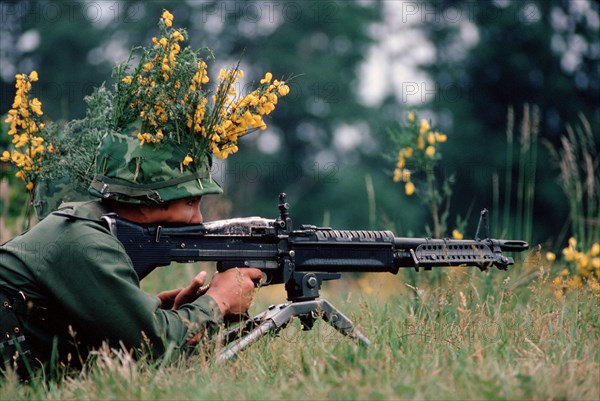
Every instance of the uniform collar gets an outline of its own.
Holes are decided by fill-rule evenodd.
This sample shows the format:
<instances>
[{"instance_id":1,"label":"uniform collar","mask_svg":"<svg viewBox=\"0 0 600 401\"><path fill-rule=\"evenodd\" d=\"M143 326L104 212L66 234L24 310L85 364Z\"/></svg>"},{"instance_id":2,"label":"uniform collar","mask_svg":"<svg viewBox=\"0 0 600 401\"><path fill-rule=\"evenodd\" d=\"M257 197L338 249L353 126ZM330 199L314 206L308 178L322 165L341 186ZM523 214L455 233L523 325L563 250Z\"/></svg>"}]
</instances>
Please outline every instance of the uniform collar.
<instances>
[{"instance_id":1,"label":"uniform collar","mask_svg":"<svg viewBox=\"0 0 600 401\"><path fill-rule=\"evenodd\" d=\"M95 201L77 202L65 202L60 205L57 211L52 214L67 217L74 219L88 220L101 222L102 221L101 217L112 211L100 200Z\"/></svg>"}]
</instances>

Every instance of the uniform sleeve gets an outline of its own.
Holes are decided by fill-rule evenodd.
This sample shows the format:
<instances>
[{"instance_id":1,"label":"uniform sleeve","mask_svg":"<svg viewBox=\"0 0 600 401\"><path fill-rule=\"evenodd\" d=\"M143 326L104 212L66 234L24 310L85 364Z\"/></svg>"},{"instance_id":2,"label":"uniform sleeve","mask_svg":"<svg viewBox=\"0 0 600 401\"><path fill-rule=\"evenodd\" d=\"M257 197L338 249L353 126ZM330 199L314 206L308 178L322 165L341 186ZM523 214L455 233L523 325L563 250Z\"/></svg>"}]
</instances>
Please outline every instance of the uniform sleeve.
<instances>
[{"instance_id":1,"label":"uniform sleeve","mask_svg":"<svg viewBox=\"0 0 600 401\"><path fill-rule=\"evenodd\" d=\"M215 301L210 296L203 296L177 310L161 310L159 298L141 290L130 260L121 244L103 227L95 222L77 220L65 222L62 226L59 246L54 246L43 254L45 260L35 272L38 280L64 311L75 332L97 344L108 339L111 348L122 344L129 348L149 347L154 353L162 354L169 343L182 348L188 339L203 331L216 332L222 322L222 315Z\"/></svg>"}]
</instances>

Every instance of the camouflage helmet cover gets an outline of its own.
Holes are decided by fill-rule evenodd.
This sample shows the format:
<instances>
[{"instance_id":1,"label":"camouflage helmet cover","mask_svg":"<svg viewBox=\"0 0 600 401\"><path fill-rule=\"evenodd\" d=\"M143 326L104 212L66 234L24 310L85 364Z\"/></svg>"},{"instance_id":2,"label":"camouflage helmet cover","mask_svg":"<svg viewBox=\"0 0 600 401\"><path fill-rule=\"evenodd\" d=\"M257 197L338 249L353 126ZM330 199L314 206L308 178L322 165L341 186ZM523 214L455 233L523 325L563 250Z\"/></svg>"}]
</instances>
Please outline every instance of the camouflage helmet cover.
<instances>
[{"instance_id":1,"label":"camouflage helmet cover","mask_svg":"<svg viewBox=\"0 0 600 401\"><path fill-rule=\"evenodd\" d=\"M138 139L124 133L110 132L102 140L97 151L96 162L96 172L90 186L89 191L93 196L111 199L122 203L139 204L154 204L209 194L220 194L224 192L211 176L212 159L208 153L203 159L198 159L186 166L182 164L188 148L185 143L178 144L174 141L165 142L158 145L150 144L141 145Z\"/></svg>"},{"instance_id":2,"label":"camouflage helmet cover","mask_svg":"<svg viewBox=\"0 0 600 401\"><path fill-rule=\"evenodd\" d=\"M74 179L69 175L65 175L57 178L39 180L35 187L33 205L37 218L41 220L48 216L52 212L58 209L61 204L67 202L80 202L94 200L87 190L87 182L85 185L78 180Z\"/></svg>"}]
</instances>

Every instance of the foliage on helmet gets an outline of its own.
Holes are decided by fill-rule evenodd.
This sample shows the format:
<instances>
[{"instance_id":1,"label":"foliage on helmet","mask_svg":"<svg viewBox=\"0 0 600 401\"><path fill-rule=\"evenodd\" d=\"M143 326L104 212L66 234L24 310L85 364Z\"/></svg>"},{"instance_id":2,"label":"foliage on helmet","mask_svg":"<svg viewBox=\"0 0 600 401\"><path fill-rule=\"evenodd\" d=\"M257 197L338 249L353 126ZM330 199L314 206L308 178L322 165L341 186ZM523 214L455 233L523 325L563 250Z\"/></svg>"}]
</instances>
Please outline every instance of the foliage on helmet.
<instances>
[{"instance_id":1,"label":"foliage on helmet","mask_svg":"<svg viewBox=\"0 0 600 401\"><path fill-rule=\"evenodd\" d=\"M122 133L112 132L103 138L97 153L96 166L96 173L90 185L90 193L96 197L109 198L122 203L140 203L153 204L165 202L183 198L194 197L210 194L219 194L223 192L220 186L213 179L211 175L212 159L206 155L203 159L197 159L193 165L184 167L181 161L185 156L189 148L183 143L166 142L158 146L139 146L139 140L130 134L139 129L140 122L132 125Z\"/></svg>"},{"instance_id":2,"label":"foliage on helmet","mask_svg":"<svg viewBox=\"0 0 600 401\"><path fill-rule=\"evenodd\" d=\"M43 219L64 201L77 201L90 199L87 189L93 173L94 151L108 128L108 117L111 111L111 94L103 87L98 88L89 96L84 99L87 104L87 114L85 118L64 123L46 122L42 120L43 114L41 102L31 96L32 83L40 79L36 71L29 74L17 74L16 95L5 122L9 124L8 136L12 138L10 147L2 151L1 161L11 163L17 170L15 176L24 181L38 219Z\"/></svg>"},{"instance_id":3,"label":"foliage on helmet","mask_svg":"<svg viewBox=\"0 0 600 401\"><path fill-rule=\"evenodd\" d=\"M30 96L31 84L39 79L37 72L17 75L16 96L6 121L10 124L13 148L0 153L1 160L15 165L18 169L16 176L25 181L30 196L47 196L58 199L69 187L65 182L71 180L73 193L85 197L81 189L92 183L90 190L91 195L132 203L164 201L209 193L222 193L221 187L209 177L212 157L225 158L238 151L238 139L251 132L267 128L263 118L274 110L279 98L290 93L285 81L275 80L269 71L256 87L247 94L239 94L236 87L244 73L238 66L220 71L214 88L209 88L208 60L213 59L210 49L194 50L184 44L188 36L186 30L173 28L173 15L165 9L159 21L160 38L153 38L151 47L134 47L127 62L115 67L113 75L117 79L112 91L102 87L86 98L87 114L85 118L64 124L44 124L41 101ZM48 204L42 210L49 210L59 205ZM43 205L45 200L38 200L36 204ZM143 190L151 191L142 196ZM114 159L121 154L122 160Z\"/></svg>"},{"instance_id":4,"label":"foliage on helmet","mask_svg":"<svg viewBox=\"0 0 600 401\"><path fill-rule=\"evenodd\" d=\"M103 142L98 151L95 176L89 192L95 195L130 203L159 202L212 193L222 193L220 186L211 178L210 171L213 155L223 159L238 151L238 139L251 132L267 128L263 118L274 110L279 97L287 95L290 89L283 81L273 80L272 73L267 73L254 90L242 97L235 88L243 73L239 66L220 71L215 88L209 88L208 64L202 55L211 60L213 54L207 49L197 51L188 46L182 47L187 38L187 31L173 27L173 16L165 10L159 22L160 38L152 38L152 46L134 48L127 62L114 69L115 83L110 134ZM138 60L136 65L131 65L134 59Z\"/></svg>"},{"instance_id":5,"label":"foliage on helmet","mask_svg":"<svg viewBox=\"0 0 600 401\"><path fill-rule=\"evenodd\" d=\"M263 118L274 110L279 97L289 94L289 88L283 81L273 80L272 73L267 73L256 88L246 95L239 94L236 88L237 81L245 75L238 65L233 68L220 70L215 89L209 89L207 85L211 80L208 73L208 65L202 54L211 59L213 54L207 49L197 51L188 46L182 47L188 36L186 30L173 28L173 15L165 10L159 22L160 38L152 38L152 47L135 48L127 63L117 66L114 73L116 80L113 121L114 129L127 126L138 119L142 122L138 132L134 133L141 145L160 146L164 142L187 143L190 147L180 162L185 166L204 159L207 154L213 154L219 158L225 158L238 151L238 139L253 131L267 128ZM140 59L135 67L129 63L136 55Z\"/></svg>"}]
</instances>

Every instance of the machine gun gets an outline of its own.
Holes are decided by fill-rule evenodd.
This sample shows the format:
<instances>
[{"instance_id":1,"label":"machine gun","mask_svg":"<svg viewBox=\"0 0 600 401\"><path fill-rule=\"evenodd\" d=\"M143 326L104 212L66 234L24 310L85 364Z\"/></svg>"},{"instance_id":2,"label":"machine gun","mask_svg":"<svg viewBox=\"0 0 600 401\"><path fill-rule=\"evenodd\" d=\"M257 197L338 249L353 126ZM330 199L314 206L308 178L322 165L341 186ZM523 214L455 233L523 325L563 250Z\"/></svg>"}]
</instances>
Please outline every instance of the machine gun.
<instances>
[{"instance_id":1,"label":"machine gun","mask_svg":"<svg viewBox=\"0 0 600 401\"><path fill-rule=\"evenodd\" d=\"M221 359L229 359L267 333L280 330L288 324L293 317L299 317L305 329L310 329L318 318L325 320L341 333L357 340L365 346L370 342L350 320L325 299L319 299L322 281L339 279L344 272L389 272L396 275L401 267L430 270L434 267L468 265L484 270L494 266L504 271L515 261L501 252L519 252L528 249L528 243L518 240L489 239L487 210L482 210L475 239L465 240L395 237L391 231L342 230L306 225L293 229L285 194L279 194L279 215L275 220L255 217L233 219L210 222L198 225L173 226L143 225L131 222L113 214L103 216L111 231L123 245L132 262L138 276L141 280L157 267L179 262L217 261L217 270L222 271L235 267L254 267L260 269L266 278L262 285L285 284L288 303L272 306L266 311L247 321L241 329L234 329L224 335L228 345L220 354ZM481 230L485 231L485 238L480 238Z\"/></svg>"}]
</instances>

